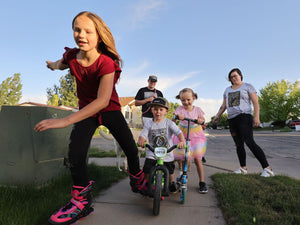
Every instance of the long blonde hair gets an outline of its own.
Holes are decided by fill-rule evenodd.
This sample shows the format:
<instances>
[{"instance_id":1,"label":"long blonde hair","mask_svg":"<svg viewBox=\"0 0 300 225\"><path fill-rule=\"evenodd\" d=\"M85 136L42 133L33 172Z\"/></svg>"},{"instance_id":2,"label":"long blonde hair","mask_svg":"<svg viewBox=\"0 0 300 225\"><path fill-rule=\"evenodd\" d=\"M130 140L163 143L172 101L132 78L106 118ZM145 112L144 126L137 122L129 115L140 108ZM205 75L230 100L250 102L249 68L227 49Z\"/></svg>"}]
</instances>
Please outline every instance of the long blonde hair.
<instances>
[{"instance_id":1,"label":"long blonde hair","mask_svg":"<svg viewBox=\"0 0 300 225\"><path fill-rule=\"evenodd\" d=\"M108 56L114 60L121 68L122 64L122 60L116 49L115 42L112 34L110 30L103 20L96 14L91 12L86 11L82 11L84 12L81 12L75 16L72 22L72 29L74 29L74 25L75 21L78 17L83 15L86 16L93 21L97 33L99 38L98 51Z\"/></svg>"}]
</instances>

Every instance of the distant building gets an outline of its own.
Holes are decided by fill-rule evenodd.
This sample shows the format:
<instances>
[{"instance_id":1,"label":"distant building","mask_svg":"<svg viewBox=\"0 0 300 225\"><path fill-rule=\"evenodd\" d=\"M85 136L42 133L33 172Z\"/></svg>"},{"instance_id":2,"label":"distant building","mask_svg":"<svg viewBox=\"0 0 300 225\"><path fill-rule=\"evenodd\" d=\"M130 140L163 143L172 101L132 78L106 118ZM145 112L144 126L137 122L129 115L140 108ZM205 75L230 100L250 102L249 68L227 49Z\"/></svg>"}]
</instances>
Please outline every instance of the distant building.
<instances>
[{"instance_id":1,"label":"distant building","mask_svg":"<svg viewBox=\"0 0 300 225\"><path fill-rule=\"evenodd\" d=\"M136 106L135 105L135 97L119 97L119 99L121 106L121 111L130 127L135 128L140 128L142 127L141 114L141 108Z\"/></svg>"},{"instance_id":2,"label":"distant building","mask_svg":"<svg viewBox=\"0 0 300 225\"><path fill-rule=\"evenodd\" d=\"M142 127L141 116L141 111L140 107L136 107L135 104L135 97L119 97L119 99L121 106L121 111L130 127L136 128L140 128ZM62 106L55 106L31 102L25 102L18 105L19 106L33 106L50 107L58 109L61 109L74 112L78 111L78 108L61 105Z\"/></svg>"},{"instance_id":3,"label":"distant building","mask_svg":"<svg viewBox=\"0 0 300 225\"><path fill-rule=\"evenodd\" d=\"M66 106L60 105L62 106L54 106L45 104L30 102L25 102L18 105L19 106L34 106L49 107L53 108L60 109L68 111L72 111L74 112L78 111L78 108L74 107Z\"/></svg>"}]
</instances>

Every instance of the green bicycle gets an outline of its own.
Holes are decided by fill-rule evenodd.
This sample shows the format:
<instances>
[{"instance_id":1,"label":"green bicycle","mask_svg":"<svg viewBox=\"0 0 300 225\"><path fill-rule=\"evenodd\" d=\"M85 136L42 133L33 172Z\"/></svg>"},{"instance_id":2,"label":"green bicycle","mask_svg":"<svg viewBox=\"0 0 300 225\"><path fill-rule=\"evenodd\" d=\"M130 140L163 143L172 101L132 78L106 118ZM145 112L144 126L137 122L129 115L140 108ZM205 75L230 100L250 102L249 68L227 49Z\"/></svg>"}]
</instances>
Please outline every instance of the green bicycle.
<instances>
[{"instance_id":1,"label":"green bicycle","mask_svg":"<svg viewBox=\"0 0 300 225\"><path fill-rule=\"evenodd\" d=\"M153 215L159 215L160 211L160 203L162 196L169 196L169 172L167 168L164 164L164 159L168 153L175 149L178 145L174 145L168 149L165 147L157 147L153 148L153 147L147 144L143 147L147 147L150 151L152 151L157 159L156 166L152 167L149 173L148 191L150 197L153 197Z\"/></svg>"}]
</instances>

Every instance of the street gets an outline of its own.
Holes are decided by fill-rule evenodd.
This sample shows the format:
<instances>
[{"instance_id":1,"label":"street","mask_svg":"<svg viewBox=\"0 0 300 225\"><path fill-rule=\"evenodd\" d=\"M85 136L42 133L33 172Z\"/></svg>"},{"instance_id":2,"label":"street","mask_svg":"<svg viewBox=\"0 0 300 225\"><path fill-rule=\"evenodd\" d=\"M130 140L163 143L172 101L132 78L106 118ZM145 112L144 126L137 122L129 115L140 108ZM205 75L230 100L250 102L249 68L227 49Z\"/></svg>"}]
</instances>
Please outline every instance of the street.
<instances>
[{"instance_id":1,"label":"street","mask_svg":"<svg viewBox=\"0 0 300 225\"><path fill-rule=\"evenodd\" d=\"M300 132L295 132L259 131L254 133L254 138L257 144L262 148L266 155L268 161L275 174L282 174L294 177L300 179ZM226 164L226 169L233 170L231 171L238 169L239 165L234 143L232 138L230 135L229 130L208 130L209 135L207 138L207 151L206 156L208 164L210 160L218 160L222 159L222 162ZM261 172L261 168L259 162L254 157L250 150L246 146L248 173L257 172Z\"/></svg>"},{"instance_id":2,"label":"street","mask_svg":"<svg viewBox=\"0 0 300 225\"><path fill-rule=\"evenodd\" d=\"M254 138L257 144L262 148L266 155L268 161L275 174L282 174L291 176L300 179L300 132L290 132L268 131L256 131L254 134ZM238 169L239 165L234 143L232 138L230 135L229 130L217 130L207 129L205 132L209 134L207 137L207 151L206 153L207 165L212 164L208 162L220 161L220 159L225 166L224 170L233 171ZM246 146L248 173L257 173L261 172L260 164L254 157L250 150ZM114 149L113 142L100 137L97 137L92 140L91 146L99 147L100 149L109 151ZM133 133L135 138L137 138L139 131L134 130Z\"/></svg>"}]
</instances>

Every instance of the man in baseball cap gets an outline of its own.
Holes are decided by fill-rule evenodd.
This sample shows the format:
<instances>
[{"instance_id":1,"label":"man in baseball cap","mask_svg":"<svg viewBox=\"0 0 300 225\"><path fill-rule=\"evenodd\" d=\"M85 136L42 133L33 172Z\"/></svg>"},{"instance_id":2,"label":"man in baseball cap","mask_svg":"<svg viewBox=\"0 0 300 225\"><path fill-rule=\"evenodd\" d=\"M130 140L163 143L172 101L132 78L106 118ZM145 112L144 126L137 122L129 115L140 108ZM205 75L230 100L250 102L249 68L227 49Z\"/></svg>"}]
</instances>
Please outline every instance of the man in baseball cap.
<instances>
[{"instance_id":1,"label":"man in baseball cap","mask_svg":"<svg viewBox=\"0 0 300 225\"><path fill-rule=\"evenodd\" d=\"M150 75L148 79L149 81L153 82L157 82L157 76L153 75Z\"/></svg>"},{"instance_id":2,"label":"man in baseball cap","mask_svg":"<svg viewBox=\"0 0 300 225\"><path fill-rule=\"evenodd\" d=\"M163 96L162 92L154 88L156 87L157 81L158 80L156 75L150 75L148 79L148 86L146 87L140 88L135 97L135 106L142 106L142 120L143 124L145 124L147 120L151 120L153 117L153 115L151 111L151 107L149 105L155 98L159 97L163 97Z\"/></svg>"}]
</instances>

